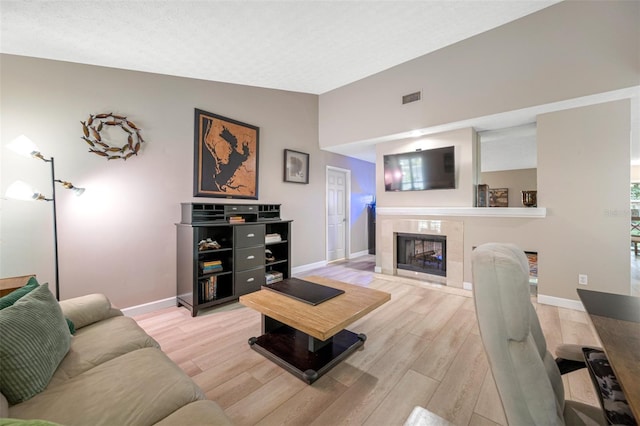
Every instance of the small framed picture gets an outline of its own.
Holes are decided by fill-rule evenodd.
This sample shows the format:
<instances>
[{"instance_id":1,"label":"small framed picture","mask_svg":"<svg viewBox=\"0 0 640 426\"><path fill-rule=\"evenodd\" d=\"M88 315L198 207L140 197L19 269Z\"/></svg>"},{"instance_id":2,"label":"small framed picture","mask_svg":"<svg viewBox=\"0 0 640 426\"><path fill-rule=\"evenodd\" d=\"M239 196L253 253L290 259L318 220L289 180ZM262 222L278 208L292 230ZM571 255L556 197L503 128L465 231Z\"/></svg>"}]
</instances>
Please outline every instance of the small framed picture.
<instances>
[{"instance_id":1,"label":"small framed picture","mask_svg":"<svg viewBox=\"0 0 640 426\"><path fill-rule=\"evenodd\" d=\"M489 207L508 207L508 188L489 188Z\"/></svg>"},{"instance_id":2,"label":"small framed picture","mask_svg":"<svg viewBox=\"0 0 640 426\"><path fill-rule=\"evenodd\" d=\"M309 183L309 154L292 150L284 149L284 181L289 182L307 184Z\"/></svg>"}]
</instances>

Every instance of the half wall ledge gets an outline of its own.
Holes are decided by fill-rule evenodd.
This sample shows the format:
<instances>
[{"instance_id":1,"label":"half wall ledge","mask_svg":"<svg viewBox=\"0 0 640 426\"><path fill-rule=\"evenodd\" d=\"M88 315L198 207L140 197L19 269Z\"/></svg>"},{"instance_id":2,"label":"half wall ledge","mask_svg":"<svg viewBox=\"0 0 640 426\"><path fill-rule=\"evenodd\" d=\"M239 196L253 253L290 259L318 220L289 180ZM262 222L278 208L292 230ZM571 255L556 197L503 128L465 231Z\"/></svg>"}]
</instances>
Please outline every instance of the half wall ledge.
<instances>
[{"instance_id":1,"label":"half wall ledge","mask_svg":"<svg viewBox=\"0 0 640 426\"><path fill-rule=\"evenodd\" d=\"M542 207L434 207L379 207L375 210L377 215L412 216L448 216L471 217L535 218L542 218L546 217L546 208Z\"/></svg>"}]
</instances>

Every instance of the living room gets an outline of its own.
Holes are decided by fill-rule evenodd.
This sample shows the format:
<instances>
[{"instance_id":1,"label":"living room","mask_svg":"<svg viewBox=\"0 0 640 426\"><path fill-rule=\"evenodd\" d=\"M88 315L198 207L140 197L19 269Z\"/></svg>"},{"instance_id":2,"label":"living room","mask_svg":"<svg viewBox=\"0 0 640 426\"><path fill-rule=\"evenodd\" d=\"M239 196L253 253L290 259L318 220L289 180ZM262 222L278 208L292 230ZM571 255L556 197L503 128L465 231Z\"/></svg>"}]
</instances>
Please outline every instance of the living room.
<instances>
[{"instance_id":1,"label":"living room","mask_svg":"<svg viewBox=\"0 0 640 426\"><path fill-rule=\"evenodd\" d=\"M465 207L474 206L475 131L473 124L501 113L537 122L538 206L546 208L546 218L466 217L464 258L468 260L472 247L489 240L512 241L539 254L539 294L548 297L548 303L565 304L577 301L575 290L578 274L587 274L590 288L629 293L628 234L630 135L632 112L637 110L638 74L634 24L635 2L594 3L562 2L521 19L320 96L10 55L2 56L3 142L27 133L45 155L56 157L56 176L88 189L80 198L57 195L61 298L99 291L106 292L118 306L129 307L162 301L169 306L175 296L175 223L179 222L180 202L192 202L194 107L260 127L259 202L282 204L283 217L293 220L293 271L317 266L326 261L325 230L315 224L324 222L326 165L351 170L350 257L367 252L366 204L375 196L378 208ZM50 206L45 203L26 203L2 199L2 248L0 268L3 277L33 273L53 282ZM457 189L410 194L385 193L382 185L381 154L437 144L465 128L471 130L449 142L459 149ZM145 143L140 154L126 161L109 161L88 152L80 122L101 111L126 115L141 128ZM3 190L14 180L26 180L43 192L50 184L47 166L2 150ZM282 182L282 153L285 148L310 153L309 185ZM377 164L333 153L370 141L376 142ZM422 87L424 100L407 106L386 100ZM424 143L401 135L414 129L425 129ZM503 53L514 46L529 46L517 50L517 60ZM465 261L463 282L470 282L470 264ZM546 39L536 31L544 26ZM584 106L566 110L568 104Z\"/></svg>"},{"instance_id":2,"label":"living room","mask_svg":"<svg viewBox=\"0 0 640 426\"><path fill-rule=\"evenodd\" d=\"M284 218L292 220L292 271L301 274L327 264L325 226L327 166L351 170L349 257L353 259L367 252L367 204L374 198L383 217L463 222L464 232L461 288L472 282L470 257L473 247L488 241L512 242L539 255L538 297L549 305L578 308L577 275L588 274L590 289L623 294L630 293L629 240L629 207L630 143L638 144L638 92L640 85L638 3L633 1L597 2L565 1L441 50L320 95L96 66L4 53L0 56L3 146L23 133L36 142L44 155L56 158L56 176L87 189L77 198L62 190L57 193L60 296L61 300L90 293L105 293L113 303L133 315L176 305L176 223L180 221L180 202L203 202L193 196L194 162L194 108L198 108L260 127L258 203L281 204ZM544 216L487 216L474 210L478 134L486 121L499 115L513 120L513 125L536 122L538 208ZM2 198L1 207L0 277L34 274L43 282L54 280L51 204L24 203ZM455 190L429 191L420 194L384 193L381 157L386 154L447 145L456 145L458 186ZM121 113L139 126L145 141L138 155L125 160L109 161L88 151L81 124L90 114ZM23 179L47 194L51 184L49 168L41 162L16 156L2 148L2 194L13 180ZM283 152L286 148L310 154L309 184L283 183ZM374 163L347 155L351 148L364 145L374 147ZM421 89L422 101L402 106L400 96ZM383 251L376 252L375 267L383 269ZM422 136L409 138L408 132L423 128Z\"/></svg>"}]
</instances>

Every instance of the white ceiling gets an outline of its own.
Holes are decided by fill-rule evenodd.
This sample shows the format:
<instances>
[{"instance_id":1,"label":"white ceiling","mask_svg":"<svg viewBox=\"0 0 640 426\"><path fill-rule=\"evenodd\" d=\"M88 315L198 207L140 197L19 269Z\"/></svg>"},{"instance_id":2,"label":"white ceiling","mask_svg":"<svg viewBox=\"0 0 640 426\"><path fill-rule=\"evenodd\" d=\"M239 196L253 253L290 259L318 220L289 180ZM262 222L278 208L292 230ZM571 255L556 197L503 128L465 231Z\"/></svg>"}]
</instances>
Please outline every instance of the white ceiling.
<instances>
[{"instance_id":1,"label":"white ceiling","mask_svg":"<svg viewBox=\"0 0 640 426\"><path fill-rule=\"evenodd\" d=\"M210 0L134 0L122 1L100 0L0 0L0 52L5 53L215 81L316 94L324 93L512 21L554 4L561 0L286 0L238 0L232 1ZM586 97L579 99L419 130L422 135L472 126L479 130L496 129L533 122L536 114L603 100ZM408 132L334 147L333 152L375 162L375 143L416 136ZM625 91L604 95L612 98L629 97ZM634 111L638 111L638 88L634 88ZM640 160L640 140L632 158Z\"/></svg>"},{"instance_id":2,"label":"white ceiling","mask_svg":"<svg viewBox=\"0 0 640 426\"><path fill-rule=\"evenodd\" d=\"M0 5L0 52L5 53L262 87L321 94L517 19L558 2L560 0L507 0L319 1L315 0L281 1L264 0L208 1L159 0L151 1L117 1L1 0Z\"/></svg>"}]
</instances>

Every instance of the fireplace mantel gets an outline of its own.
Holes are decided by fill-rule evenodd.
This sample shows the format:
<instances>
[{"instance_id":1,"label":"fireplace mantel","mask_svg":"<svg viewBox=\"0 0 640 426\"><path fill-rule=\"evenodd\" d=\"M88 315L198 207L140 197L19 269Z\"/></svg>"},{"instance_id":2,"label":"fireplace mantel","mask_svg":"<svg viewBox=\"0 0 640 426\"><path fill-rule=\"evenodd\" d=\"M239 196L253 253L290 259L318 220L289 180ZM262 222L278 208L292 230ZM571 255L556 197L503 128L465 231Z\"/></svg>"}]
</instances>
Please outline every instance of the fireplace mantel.
<instances>
[{"instance_id":1,"label":"fireplace mantel","mask_svg":"<svg viewBox=\"0 0 640 426\"><path fill-rule=\"evenodd\" d=\"M377 207L376 212L377 215L409 216L446 216L469 217L491 217L514 218L542 218L546 217L546 208L542 207L534 207L530 208L524 207L508 207L504 208L500 207Z\"/></svg>"}]
</instances>

